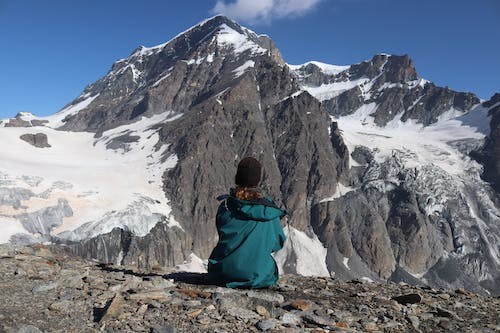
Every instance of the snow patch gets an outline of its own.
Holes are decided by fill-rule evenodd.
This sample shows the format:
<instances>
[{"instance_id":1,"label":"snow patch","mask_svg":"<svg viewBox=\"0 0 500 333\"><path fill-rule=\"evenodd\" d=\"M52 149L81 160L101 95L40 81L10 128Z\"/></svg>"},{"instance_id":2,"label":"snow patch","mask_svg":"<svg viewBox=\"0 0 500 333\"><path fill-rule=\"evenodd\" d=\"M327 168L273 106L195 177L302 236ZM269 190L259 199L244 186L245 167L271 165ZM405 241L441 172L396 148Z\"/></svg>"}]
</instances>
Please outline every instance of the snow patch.
<instances>
[{"instance_id":1,"label":"snow patch","mask_svg":"<svg viewBox=\"0 0 500 333\"><path fill-rule=\"evenodd\" d=\"M159 139L158 130L152 125L177 119L182 116L169 111L149 118L143 117L135 123L118 127L104 132L101 138L95 139L93 133L60 131L47 127L38 127L37 131L46 134L52 147L48 149L40 149L23 143L19 136L30 131L26 128L7 127L0 129L0 169L4 178L3 183L13 187L28 188L37 196L21 202L22 208L15 212L1 210L10 217L0 216L1 241L7 241L14 233L27 232L14 215L25 214L34 214L38 210L57 205L58 198L65 198L73 213L72 216L63 217L61 224L54 228L50 234L73 239L80 239L111 231L113 227L121 227L131 231L137 235L145 235L158 221L165 221L171 227L176 226L182 229L173 216L171 206L162 189L162 177L165 170L175 167L179 158L174 154L167 155L168 144L157 149ZM128 143L128 152L107 149L106 145L112 140L125 134L138 137L137 141ZM25 183L27 178L32 185Z\"/></svg>"},{"instance_id":2,"label":"snow patch","mask_svg":"<svg viewBox=\"0 0 500 333\"><path fill-rule=\"evenodd\" d=\"M162 76L156 81L153 83L152 87L157 87L160 83L171 75L171 73L168 73Z\"/></svg>"},{"instance_id":3,"label":"snow patch","mask_svg":"<svg viewBox=\"0 0 500 333\"><path fill-rule=\"evenodd\" d=\"M231 47L237 55L242 53L249 50L252 54L262 54L267 53L267 50L261 47L249 39L248 36L242 34L236 31L225 24L222 24L220 29L217 35L217 42L219 46L224 47Z\"/></svg>"},{"instance_id":4,"label":"snow patch","mask_svg":"<svg viewBox=\"0 0 500 333\"><path fill-rule=\"evenodd\" d=\"M188 260L181 264L175 266L175 271L178 272L184 272L203 273L207 273L207 266L208 262L207 260L203 260L201 259L193 253L191 253Z\"/></svg>"},{"instance_id":5,"label":"snow patch","mask_svg":"<svg viewBox=\"0 0 500 333\"><path fill-rule=\"evenodd\" d=\"M351 191L355 190L355 188L343 185L344 184L338 183L337 186L335 193L331 196L323 199L319 202L322 203L332 201L340 197L341 197Z\"/></svg>"},{"instance_id":6,"label":"snow patch","mask_svg":"<svg viewBox=\"0 0 500 333\"><path fill-rule=\"evenodd\" d=\"M419 167L430 164L437 166L451 175L459 175L472 168L480 168L479 164L469 158L450 145L451 141L467 139L473 139L482 140L486 134L480 132L479 127L463 126L466 121L462 112L452 109L441 116L438 122L426 127L410 119L403 123L400 119L394 119L383 128L376 125L370 115L375 112L378 105L374 103L364 105L351 115L331 118L337 122L348 149L352 152L357 145L365 146L376 152L375 157L377 161L381 162L392 155L394 151L406 152L407 157L403 159L406 167ZM486 111L478 109L469 112L479 111L475 115L479 118L484 118L481 122L476 119L477 123L485 123ZM351 165L355 162L350 158Z\"/></svg>"},{"instance_id":7,"label":"snow patch","mask_svg":"<svg viewBox=\"0 0 500 333\"><path fill-rule=\"evenodd\" d=\"M240 76L249 68L253 68L255 64L256 63L252 60L248 60L242 65L233 70L233 74L234 72L236 78Z\"/></svg>"},{"instance_id":8,"label":"snow patch","mask_svg":"<svg viewBox=\"0 0 500 333\"><path fill-rule=\"evenodd\" d=\"M343 264L349 271L350 269L350 268L348 264L349 260L349 258L345 257L343 259Z\"/></svg>"},{"instance_id":9,"label":"snow patch","mask_svg":"<svg viewBox=\"0 0 500 333\"><path fill-rule=\"evenodd\" d=\"M349 69L350 67L349 65L345 66L333 65L320 62L316 61L311 61L304 63L305 64L295 65L287 64L288 67L294 71L299 70L303 67L308 66L306 65L312 64L320 68L323 73L327 75L336 75L344 71Z\"/></svg>"},{"instance_id":10,"label":"snow patch","mask_svg":"<svg viewBox=\"0 0 500 333\"><path fill-rule=\"evenodd\" d=\"M350 81L350 80L325 84L316 87L310 86L302 86L302 89L306 90L313 96L319 100L322 101L334 98L335 97L346 91L371 81L367 78L361 78L356 80Z\"/></svg>"},{"instance_id":11,"label":"snow patch","mask_svg":"<svg viewBox=\"0 0 500 333\"><path fill-rule=\"evenodd\" d=\"M19 220L9 217L4 216L3 213L0 216L0 244L9 242L11 237L16 234L26 234L28 233Z\"/></svg>"},{"instance_id":12,"label":"snow patch","mask_svg":"<svg viewBox=\"0 0 500 333\"><path fill-rule=\"evenodd\" d=\"M55 128L59 127L63 125L63 119L68 116L75 114L89 106L99 95L99 94L92 96L87 98L75 104L70 105L55 114L51 116L39 118L42 120L46 120L49 121L48 126Z\"/></svg>"},{"instance_id":13,"label":"snow patch","mask_svg":"<svg viewBox=\"0 0 500 333\"><path fill-rule=\"evenodd\" d=\"M327 250L314 233L313 238L308 237L305 233L292 227L285 228L285 232L287 239L282 250L278 251L274 256L281 273L282 272L286 260L289 255L295 255L297 259L296 262L296 272L301 275L306 276L331 276L326 265L326 260Z\"/></svg>"}]
</instances>

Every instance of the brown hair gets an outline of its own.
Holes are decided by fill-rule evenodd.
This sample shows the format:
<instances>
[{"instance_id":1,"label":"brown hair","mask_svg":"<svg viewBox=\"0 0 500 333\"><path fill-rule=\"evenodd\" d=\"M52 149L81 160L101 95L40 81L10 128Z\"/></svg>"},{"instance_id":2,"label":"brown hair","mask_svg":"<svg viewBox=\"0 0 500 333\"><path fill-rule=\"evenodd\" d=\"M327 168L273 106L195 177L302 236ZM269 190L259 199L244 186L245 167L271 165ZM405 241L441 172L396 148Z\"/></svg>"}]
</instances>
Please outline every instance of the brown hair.
<instances>
[{"instance_id":1,"label":"brown hair","mask_svg":"<svg viewBox=\"0 0 500 333\"><path fill-rule=\"evenodd\" d=\"M244 200L249 200L262 199L263 197L262 193L257 189L256 188L242 187L237 187L235 190L235 196L237 199Z\"/></svg>"}]
</instances>

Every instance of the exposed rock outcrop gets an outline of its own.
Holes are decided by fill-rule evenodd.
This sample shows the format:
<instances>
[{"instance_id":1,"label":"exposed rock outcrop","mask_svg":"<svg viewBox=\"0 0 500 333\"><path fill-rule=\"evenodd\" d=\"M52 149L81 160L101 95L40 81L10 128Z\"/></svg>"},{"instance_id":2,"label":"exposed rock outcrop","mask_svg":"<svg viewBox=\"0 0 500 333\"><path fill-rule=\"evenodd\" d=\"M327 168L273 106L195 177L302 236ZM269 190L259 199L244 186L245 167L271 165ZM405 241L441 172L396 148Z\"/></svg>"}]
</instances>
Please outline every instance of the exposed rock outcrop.
<instances>
[{"instance_id":1,"label":"exposed rock outcrop","mask_svg":"<svg viewBox=\"0 0 500 333\"><path fill-rule=\"evenodd\" d=\"M5 123L5 127L28 127L43 126L49 122L47 120L33 119L31 118L35 117L32 114L24 112L19 112L15 117L10 119Z\"/></svg>"},{"instance_id":2,"label":"exposed rock outcrop","mask_svg":"<svg viewBox=\"0 0 500 333\"><path fill-rule=\"evenodd\" d=\"M489 116L491 117L490 128L490 133L486 140L484 147L480 153L479 159L484 164L484 171L483 175L484 179L491 183L496 192L500 194L500 93L496 93L489 101L483 103L483 107L489 108Z\"/></svg>"},{"instance_id":3,"label":"exposed rock outcrop","mask_svg":"<svg viewBox=\"0 0 500 333\"><path fill-rule=\"evenodd\" d=\"M46 134L42 133L37 133L35 134L24 134L20 136L20 140L21 139L38 148L48 148L52 146L48 143L48 139Z\"/></svg>"}]
</instances>

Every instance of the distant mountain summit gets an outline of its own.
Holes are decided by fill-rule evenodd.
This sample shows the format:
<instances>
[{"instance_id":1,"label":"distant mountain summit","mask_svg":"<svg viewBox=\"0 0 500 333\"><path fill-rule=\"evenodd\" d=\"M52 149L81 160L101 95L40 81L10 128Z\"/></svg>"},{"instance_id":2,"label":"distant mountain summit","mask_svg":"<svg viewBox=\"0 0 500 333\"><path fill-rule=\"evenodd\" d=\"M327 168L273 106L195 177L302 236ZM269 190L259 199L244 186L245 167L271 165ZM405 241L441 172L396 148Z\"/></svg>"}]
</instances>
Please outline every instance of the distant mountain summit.
<instances>
[{"instance_id":1,"label":"distant mountain summit","mask_svg":"<svg viewBox=\"0 0 500 333\"><path fill-rule=\"evenodd\" d=\"M115 62L104 77L86 87L80 96L53 115L42 119L23 113L0 124L0 218L4 219L2 240L18 243L58 242L74 253L108 263L124 264L147 268L178 265L186 261L201 264L217 242L214 220L218 203L215 198L233 186L236 166L242 157L252 155L264 165L263 185L265 191L290 212L285 229L289 240L275 258L282 271L307 275L329 275L346 279L389 280L449 287L464 287L482 293L498 294L500 283L500 206L496 189L497 99L482 103L474 94L451 91L419 77L410 57L381 54L359 64L337 66L312 61L302 65L287 65L270 38L256 33L221 15L197 24L162 45L138 48L127 58ZM31 138L44 138L40 148L19 137Z\"/></svg>"},{"instance_id":2,"label":"distant mountain summit","mask_svg":"<svg viewBox=\"0 0 500 333\"><path fill-rule=\"evenodd\" d=\"M399 120L403 121L412 120L427 125L437 122L440 116L450 111L466 112L479 103L479 99L473 93L462 93L439 87L432 83L419 77L411 59L406 55L400 56L381 54L374 56L371 60L345 67L339 67L338 71L332 71L312 63L292 67L296 73L304 89L322 101L328 112L333 115L347 115L354 112L364 105L375 103L377 107L372 114L375 123L380 126L386 126L390 121Z\"/></svg>"}]
</instances>

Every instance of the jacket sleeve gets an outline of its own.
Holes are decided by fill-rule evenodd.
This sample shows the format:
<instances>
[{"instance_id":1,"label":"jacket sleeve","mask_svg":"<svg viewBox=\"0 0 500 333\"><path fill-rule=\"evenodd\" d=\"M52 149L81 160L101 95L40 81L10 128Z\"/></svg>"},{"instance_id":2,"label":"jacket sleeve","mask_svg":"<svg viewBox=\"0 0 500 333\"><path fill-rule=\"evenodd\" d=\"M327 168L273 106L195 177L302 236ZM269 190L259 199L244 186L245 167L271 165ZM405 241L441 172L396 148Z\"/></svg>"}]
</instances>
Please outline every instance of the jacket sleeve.
<instances>
[{"instance_id":1,"label":"jacket sleeve","mask_svg":"<svg viewBox=\"0 0 500 333\"><path fill-rule=\"evenodd\" d=\"M282 248L286 240L286 236L285 235L279 219L276 219L272 222L274 223L276 238L275 243L272 249L272 252L276 252Z\"/></svg>"}]
</instances>

